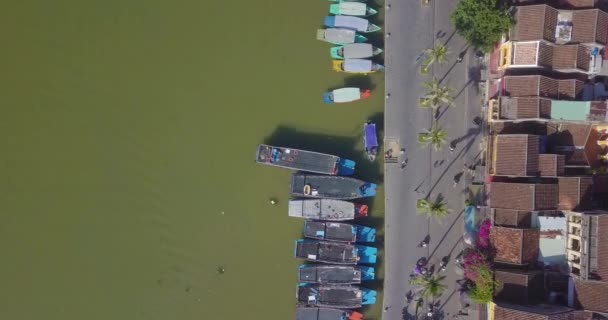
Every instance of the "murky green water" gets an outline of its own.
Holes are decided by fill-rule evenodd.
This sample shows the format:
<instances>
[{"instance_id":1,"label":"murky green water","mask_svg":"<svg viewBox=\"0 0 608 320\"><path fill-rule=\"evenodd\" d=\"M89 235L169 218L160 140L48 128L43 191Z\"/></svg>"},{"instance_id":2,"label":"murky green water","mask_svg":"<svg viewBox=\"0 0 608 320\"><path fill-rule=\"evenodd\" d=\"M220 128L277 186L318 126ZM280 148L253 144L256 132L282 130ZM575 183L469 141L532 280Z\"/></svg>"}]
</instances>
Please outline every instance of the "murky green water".
<instances>
[{"instance_id":1,"label":"murky green water","mask_svg":"<svg viewBox=\"0 0 608 320\"><path fill-rule=\"evenodd\" d=\"M37 319L102 319L259 319L278 320L293 319L297 261L293 257L293 241L300 236L302 221L287 218L289 171L253 164L255 145L264 141L336 153L359 161L359 176L381 182L380 163L371 164L362 159L361 126L367 118L382 119L382 74L371 77L348 77L330 71L329 46L313 39L329 4L325 1L251 1L219 2L197 1L60 1L13 1L0 12L1 61L0 172L0 319L24 320ZM321 92L345 83L368 83L377 90L370 100L347 105L322 105ZM382 197L371 204L375 217L366 222L381 226ZM380 305L367 310L370 318L379 316ZM280 201L275 207L267 202L272 196ZM219 265L226 266L224 275L216 272ZM370 286L379 289L381 281Z\"/></svg>"}]
</instances>

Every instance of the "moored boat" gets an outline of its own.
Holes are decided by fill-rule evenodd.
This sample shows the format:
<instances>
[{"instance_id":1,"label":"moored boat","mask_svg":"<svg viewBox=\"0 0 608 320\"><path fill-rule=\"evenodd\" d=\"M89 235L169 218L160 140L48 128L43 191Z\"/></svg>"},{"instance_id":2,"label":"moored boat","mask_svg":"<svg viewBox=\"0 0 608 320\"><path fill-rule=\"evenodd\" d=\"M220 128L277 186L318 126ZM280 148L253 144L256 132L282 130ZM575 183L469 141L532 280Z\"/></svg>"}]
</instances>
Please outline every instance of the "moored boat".
<instances>
[{"instance_id":1,"label":"moored boat","mask_svg":"<svg viewBox=\"0 0 608 320\"><path fill-rule=\"evenodd\" d=\"M342 28L354 30L360 32L366 33L375 32L381 30L381 28L375 24L371 23L366 19L360 17L340 15L335 16L326 16L324 19L324 26L331 28Z\"/></svg>"},{"instance_id":2,"label":"moored boat","mask_svg":"<svg viewBox=\"0 0 608 320\"><path fill-rule=\"evenodd\" d=\"M377 14L378 11L372 8L366 4L361 2L348 1L344 2L345 1L333 4L330 3L329 14L340 15L367 17Z\"/></svg>"},{"instance_id":3,"label":"moored boat","mask_svg":"<svg viewBox=\"0 0 608 320\"><path fill-rule=\"evenodd\" d=\"M362 74L367 74L372 73L383 70L384 66L380 64L372 62L371 60L365 59L346 59L342 60L332 60L332 70L339 72L351 73Z\"/></svg>"},{"instance_id":4,"label":"moored boat","mask_svg":"<svg viewBox=\"0 0 608 320\"><path fill-rule=\"evenodd\" d=\"M339 221L350 220L368 215L368 209L367 205L361 204L356 204L348 201L328 199L295 199L289 200L288 209L288 215L291 217L310 219L332 221Z\"/></svg>"},{"instance_id":5,"label":"moored boat","mask_svg":"<svg viewBox=\"0 0 608 320\"><path fill-rule=\"evenodd\" d=\"M344 103L351 102L363 99L369 97L371 94L371 90L365 90L357 88L352 88L341 88L330 91L323 94L323 101L326 103Z\"/></svg>"},{"instance_id":6,"label":"moored boat","mask_svg":"<svg viewBox=\"0 0 608 320\"><path fill-rule=\"evenodd\" d=\"M313 239L330 241L355 243L370 242L375 242L376 229L369 227L338 222L328 222L307 220L304 224L304 237Z\"/></svg>"},{"instance_id":7,"label":"moored boat","mask_svg":"<svg viewBox=\"0 0 608 320\"><path fill-rule=\"evenodd\" d=\"M296 313L296 320L363 320L363 314L355 311L330 308L306 307L298 307Z\"/></svg>"},{"instance_id":8,"label":"moored boat","mask_svg":"<svg viewBox=\"0 0 608 320\"><path fill-rule=\"evenodd\" d=\"M341 158L337 156L317 152L288 148L272 146L261 144L257 147L256 158L256 162L262 164L280 167L295 170L334 175L352 175L354 172L355 162L351 160Z\"/></svg>"},{"instance_id":9,"label":"moored boat","mask_svg":"<svg viewBox=\"0 0 608 320\"><path fill-rule=\"evenodd\" d=\"M368 305L375 304L377 291L350 285L299 285L296 292L298 305L304 306L323 307L350 309L358 308L364 305Z\"/></svg>"},{"instance_id":10,"label":"moored boat","mask_svg":"<svg viewBox=\"0 0 608 320\"><path fill-rule=\"evenodd\" d=\"M339 45L358 43L362 43L368 40L365 36L358 34L355 30L342 28L329 28L327 29L318 29L316 37L318 41L319 40Z\"/></svg>"},{"instance_id":11,"label":"moored boat","mask_svg":"<svg viewBox=\"0 0 608 320\"><path fill-rule=\"evenodd\" d=\"M373 267L365 266L347 266L329 265L305 264L298 267L298 279L300 283L321 284L360 284L362 281L375 280L375 271Z\"/></svg>"},{"instance_id":12,"label":"moored boat","mask_svg":"<svg viewBox=\"0 0 608 320\"><path fill-rule=\"evenodd\" d=\"M355 265L359 263L368 264L375 264L377 257L377 248L373 247L352 244L302 239L296 240L294 256L307 261L344 265Z\"/></svg>"},{"instance_id":13,"label":"moored boat","mask_svg":"<svg viewBox=\"0 0 608 320\"><path fill-rule=\"evenodd\" d=\"M364 132L363 134L365 151L370 161L374 161L378 152L378 146L376 130L376 125L369 121L364 124Z\"/></svg>"},{"instance_id":14,"label":"moored boat","mask_svg":"<svg viewBox=\"0 0 608 320\"><path fill-rule=\"evenodd\" d=\"M322 198L345 200L375 196L377 184L366 182L350 177L343 177L307 174L301 173L294 173L291 177L291 182L290 189L292 195L301 197Z\"/></svg>"},{"instance_id":15,"label":"moored boat","mask_svg":"<svg viewBox=\"0 0 608 320\"><path fill-rule=\"evenodd\" d=\"M342 60L345 59L359 59L370 58L383 52L383 50L373 46L368 43L352 43L354 44L349 44L330 48L330 56L334 59Z\"/></svg>"}]
</instances>

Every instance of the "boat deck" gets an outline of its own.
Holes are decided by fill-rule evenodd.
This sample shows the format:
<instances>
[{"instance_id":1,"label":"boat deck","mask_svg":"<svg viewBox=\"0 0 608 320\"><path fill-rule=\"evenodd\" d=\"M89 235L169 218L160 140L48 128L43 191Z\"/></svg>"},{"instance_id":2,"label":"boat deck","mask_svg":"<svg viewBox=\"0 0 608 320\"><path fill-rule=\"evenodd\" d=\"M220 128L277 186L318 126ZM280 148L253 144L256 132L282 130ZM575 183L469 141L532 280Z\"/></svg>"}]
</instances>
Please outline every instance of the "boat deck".
<instances>
[{"instance_id":1,"label":"boat deck","mask_svg":"<svg viewBox=\"0 0 608 320\"><path fill-rule=\"evenodd\" d=\"M354 178L337 176L312 175L308 174L302 174L294 173L291 178L291 192L293 195L307 197L331 198L336 199L353 199L362 197L361 187L365 186L365 182ZM308 184L311 190L310 194L306 194L304 189Z\"/></svg>"},{"instance_id":2,"label":"boat deck","mask_svg":"<svg viewBox=\"0 0 608 320\"><path fill-rule=\"evenodd\" d=\"M299 268L299 282L318 283L355 284L361 283L362 273L358 267L344 266L323 266L312 265Z\"/></svg>"},{"instance_id":3,"label":"boat deck","mask_svg":"<svg viewBox=\"0 0 608 320\"><path fill-rule=\"evenodd\" d=\"M330 220L337 221L355 219L355 204L347 201L327 199L309 199L307 200L290 200L288 208L289 216L294 217L301 217L309 219Z\"/></svg>"},{"instance_id":4,"label":"boat deck","mask_svg":"<svg viewBox=\"0 0 608 320\"><path fill-rule=\"evenodd\" d=\"M356 264L358 260L357 249L354 245L343 243L335 243L311 240L309 241L297 241L296 248L296 256L303 259L314 261L341 264Z\"/></svg>"},{"instance_id":5,"label":"boat deck","mask_svg":"<svg viewBox=\"0 0 608 320\"><path fill-rule=\"evenodd\" d=\"M306 221L304 228L304 237L331 241L350 242L356 242L357 231L356 227L345 223L328 222L312 221Z\"/></svg>"},{"instance_id":6,"label":"boat deck","mask_svg":"<svg viewBox=\"0 0 608 320\"><path fill-rule=\"evenodd\" d=\"M343 308L356 308L361 306L362 302L362 293L359 288L352 286L327 285L323 286L300 286L298 289L298 302L304 305L321 306L325 306Z\"/></svg>"},{"instance_id":7,"label":"boat deck","mask_svg":"<svg viewBox=\"0 0 608 320\"><path fill-rule=\"evenodd\" d=\"M336 174L340 157L321 153L288 148L276 147L265 145L259 145L256 160L259 163L272 165L290 169L326 174Z\"/></svg>"},{"instance_id":8,"label":"boat deck","mask_svg":"<svg viewBox=\"0 0 608 320\"><path fill-rule=\"evenodd\" d=\"M348 315L345 311L337 309L324 308L308 307L298 307L296 313L296 320L346 320Z\"/></svg>"}]
</instances>

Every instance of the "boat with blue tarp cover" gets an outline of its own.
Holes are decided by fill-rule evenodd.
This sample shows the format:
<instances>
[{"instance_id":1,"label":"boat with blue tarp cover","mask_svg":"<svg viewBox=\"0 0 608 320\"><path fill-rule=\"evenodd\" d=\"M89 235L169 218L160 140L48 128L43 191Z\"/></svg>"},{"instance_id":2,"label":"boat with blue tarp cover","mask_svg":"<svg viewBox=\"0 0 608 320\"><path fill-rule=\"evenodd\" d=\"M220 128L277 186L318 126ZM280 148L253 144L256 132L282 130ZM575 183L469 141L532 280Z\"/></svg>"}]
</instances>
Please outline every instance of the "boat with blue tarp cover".
<instances>
[{"instance_id":1,"label":"boat with blue tarp cover","mask_svg":"<svg viewBox=\"0 0 608 320\"><path fill-rule=\"evenodd\" d=\"M291 177L290 191L292 195L302 197L318 198L339 199L343 200L354 199L365 197L371 197L376 195L376 184L363 181L350 177L318 175L299 173L294 173Z\"/></svg>"},{"instance_id":2,"label":"boat with blue tarp cover","mask_svg":"<svg viewBox=\"0 0 608 320\"><path fill-rule=\"evenodd\" d=\"M363 99L369 97L371 94L371 90L365 90L357 88L352 88L341 88L330 91L323 94L323 102L328 103L344 103L351 102Z\"/></svg>"},{"instance_id":3,"label":"boat with blue tarp cover","mask_svg":"<svg viewBox=\"0 0 608 320\"><path fill-rule=\"evenodd\" d=\"M317 29L316 39L326 42L339 45L351 44L356 43L363 43L369 40L364 36L359 34L354 30L343 28L328 28L326 29Z\"/></svg>"},{"instance_id":4,"label":"boat with blue tarp cover","mask_svg":"<svg viewBox=\"0 0 608 320\"><path fill-rule=\"evenodd\" d=\"M288 216L293 217L318 220L335 221L339 221L350 220L368 215L368 206L363 204L356 204L348 201L329 199L291 199L288 204Z\"/></svg>"},{"instance_id":5,"label":"boat with blue tarp cover","mask_svg":"<svg viewBox=\"0 0 608 320\"><path fill-rule=\"evenodd\" d=\"M363 134L365 151L370 161L374 161L378 152L378 144L376 130L376 125L370 121L367 121L364 125L364 136Z\"/></svg>"},{"instance_id":6,"label":"boat with blue tarp cover","mask_svg":"<svg viewBox=\"0 0 608 320\"><path fill-rule=\"evenodd\" d=\"M360 17L341 15L337 15L335 16L326 16L324 19L324 26L331 28L342 28L354 30L358 32L368 33L378 31L382 29L375 24L371 23L366 19Z\"/></svg>"},{"instance_id":7,"label":"boat with blue tarp cover","mask_svg":"<svg viewBox=\"0 0 608 320\"><path fill-rule=\"evenodd\" d=\"M363 314L355 311L349 310L345 310L330 308L306 307L298 307L296 313L296 320L363 320Z\"/></svg>"},{"instance_id":8,"label":"boat with blue tarp cover","mask_svg":"<svg viewBox=\"0 0 608 320\"><path fill-rule=\"evenodd\" d=\"M343 2L332 4L330 4L329 12L330 14L339 15L354 16L367 17L375 15L378 11L372 8L366 4L361 2L345 1L347 2Z\"/></svg>"},{"instance_id":9,"label":"boat with blue tarp cover","mask_svg":"<svg viewBox=\"0 0 608 320\"><path fill-rule=\"evenodd\" d=\"M299 285L296 292L298 305L304 306L321 307L341 308L348 309L358 308L364 305L371 305L376 303L377 291L350 285Z\"/></svg>"},{"instance_id":10,"label":"boat with blue tarp cover","mask_svg":"<svg viewBox=\"0 0 608 320\"><path fill-rule=\"evenodd\" d=\"M300 283L323 284L360 284L362 281L375 280L375 271L373 267L367 266L350 266L328 265L306 264L304 265L300 265L298 269L298 278Z\"/></svg>"},{"instance_id":11,"label":"boat with blue tarp cover","mask_svg":"<svg viewBox=\"0 0 608 320\"><path fill-rule=\"evenodd\" d=\"M349 242L354 243L359 242L375 242L376 229L369 227L338 222L328 222L307 220L304 224L304 237L320 240L343 242Z\"/></svg>"},{"instance_id":12,"label":"boat with blue tarp cover","mask_svg":"<svg viewBox=\"0 0 608 320\"><path fill-rule=\"evenodd\" d=\"M355 43L339 46L335 46L330 48L330 54L331 58L340 60L347 59L361 59L370 58L383 52L383 50L372 45L368 43Z\"/></svg>"},{"instance_id":13,"label":"boat with blue tarp cover","mask_svg":"<svg viewBox=\"0 0 608 320\"><path fill-rule=\"evenodd\" d=\"M294 255L298 258L313 262L347 265L355 265L359 263L364 264L376 264L378 248L348 243L343 243L323 241L303 239L298 239L295 244Z\"/></svg>"},{"instance_id":14,"label":"boat with blue tarp cover","mask_svg":"<svg viewBox=\"0 0 608 320\"><path fill-rule=\"evenodd\" d=\"M280 167L295 170L332 175L353 175L355 167L355 162L351 160L341 158L337 156L322 153L289 148L272 146L261 144L257 147L256 158L256 162L262 164Z\"/></svg>"},{"instance_id":15,"label":"boat with blue tarp cover","mask_svg":"<svg viewBox=\"0 0 608 320\"><path fill-rule=\"evenodd\" d=\"M343 310L331 308L305 307L298 307L296 313L296 320L363 320L363 314L355 311L349 310Z\"/></svg>"}]
</instances>

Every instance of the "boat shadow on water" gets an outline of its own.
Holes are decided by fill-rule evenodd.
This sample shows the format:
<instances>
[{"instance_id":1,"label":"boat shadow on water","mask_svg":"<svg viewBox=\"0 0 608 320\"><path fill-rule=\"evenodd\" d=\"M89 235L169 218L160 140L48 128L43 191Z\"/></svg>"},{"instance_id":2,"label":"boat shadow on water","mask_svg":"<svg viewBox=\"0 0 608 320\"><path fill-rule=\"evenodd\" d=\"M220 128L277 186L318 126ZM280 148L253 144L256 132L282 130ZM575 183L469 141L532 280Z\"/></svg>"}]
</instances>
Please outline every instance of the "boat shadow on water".
<instances>
[{"instance_id":1,"label":"boat shadow on water","mask_svg":"<svg viewBox=\"0 0 608 320\"><path fill-rule=\"evenodd\" d=\"M373 91L377 86L373 82L372 80L369 76L365 75L349 75L351 76L346 76L344 80L344 87L354 87L364 89L368 89ZM374 92L371 94L380 94L382 93ZM379 122L377 126L380 124Z\"/></svg>"}]
</instances>

